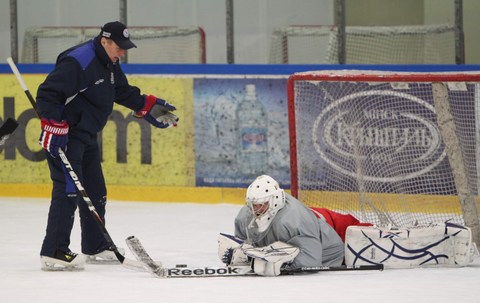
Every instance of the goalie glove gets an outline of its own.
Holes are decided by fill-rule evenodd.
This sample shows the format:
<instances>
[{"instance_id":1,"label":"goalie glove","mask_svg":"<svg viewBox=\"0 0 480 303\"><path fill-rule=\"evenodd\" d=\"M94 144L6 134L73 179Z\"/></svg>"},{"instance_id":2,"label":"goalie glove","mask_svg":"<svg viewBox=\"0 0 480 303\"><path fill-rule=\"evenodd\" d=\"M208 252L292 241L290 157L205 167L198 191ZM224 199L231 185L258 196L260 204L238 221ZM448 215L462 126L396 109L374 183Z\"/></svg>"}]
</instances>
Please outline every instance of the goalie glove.
<instances>
[{"instance_id":1,"label":"goalie glove","mask_svg":"<svg viewBox=\"0 0 480 303\"><path fill-rule=\"evenodd\" d=\"M224 264L232 266L250 265L250 261L247 255L246 256L242 249L252 248L252 246L244 242L243 240L231 235L220 233L218 237L218 255L220 259Z\"/></svg>"},{"instance_id":2,"label":"goalie glove","mask_svg":"<svg viewBox=\"0 0 480 303\"><path fill-rule=\"evenodd\" d=\"M168 128L173 126L177 126L177 122L179 121L179 117L170 112L176 110L175 106L168 103L164 100L156 97L152 95L147 95L149 96L145 96L145 103L142 109L138 111L133 113L133 116L137 118L144 118L148 122L154 126L158 128Z\"/></svg>"},{"instance_id":3,"label":"goalie glove","mask_svg":"<svg viewBox=\"0 0 480 303\"><path fill-rule=\"evenodd\" d=\"M267 246L259 248L252 248L244 249L243 252L249 257L253 258L252 266L255 273L259 275L266 276L276 276L280 275L282 266L286 265L292 262L299 253L300 252L299 248L280 241L277 241Z\"/></svg>"}]
</instances>

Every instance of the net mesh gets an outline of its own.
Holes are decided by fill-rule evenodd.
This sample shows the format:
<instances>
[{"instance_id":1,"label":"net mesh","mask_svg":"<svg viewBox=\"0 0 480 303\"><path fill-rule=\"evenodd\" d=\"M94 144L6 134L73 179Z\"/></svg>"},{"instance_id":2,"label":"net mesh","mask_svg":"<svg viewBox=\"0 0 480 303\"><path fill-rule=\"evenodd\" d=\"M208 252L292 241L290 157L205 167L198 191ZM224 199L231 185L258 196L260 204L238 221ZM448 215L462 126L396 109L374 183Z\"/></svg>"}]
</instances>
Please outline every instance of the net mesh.
<instances>
[{"instance_id":1,"label":"net mesh","mask_svg":"<svg viewBox=\"0 0 480 303\"><path fill-rule=\"evenodd\" d=\"M202 28L192 26L190 27L129 27L130 38L137 46L137 48L127 53L127 63L205 63L205 35ZM55 63L57 56L63 51L75 45L93 38L98 35L100 31L98 28L84 27L34 27L26 30L24 37L23 48L21 59L21 63Z\"/></svg>"},{"instance_id":2,"label":"net mesh","mask_svg":"<svg viewBox=\"0 0 480 303\"><path fill-rule=\"evenodd\" d=\"M446 24L438 25L394 26L347 26L345 30L346 34L346 63L351 64L455 64L455 34L454 27ZM337 50L338 37L336 28L331 26L289 26L279 28L274 31L271 38L270 63L313 64L334 64L339 63Z\"/></svg>"},{"instance_id":3,"label":"net mesh","mask_svg":"<svg viewBox=\"0 0 480 303\"><path fill-rule=\"evenodd\" d=\"M463 184L471 196L478 196L478 130L477 123L480 75L463 76L443 74L418 74L414 75L377 72L334 71L332 72L296 74L289 78L289 104L292 168L292 193L309 206L324 207L344 213L355 214L364 221L379 225L410 226L448 220L463 224L464 219L451 164L453 160L447 156L444 139L438 124L432 84L438 82L445 83L448 93L441 101L448 102L455 127L456 144L460 145L462 166L465 170Z\"/></svg>"}]
</instances>

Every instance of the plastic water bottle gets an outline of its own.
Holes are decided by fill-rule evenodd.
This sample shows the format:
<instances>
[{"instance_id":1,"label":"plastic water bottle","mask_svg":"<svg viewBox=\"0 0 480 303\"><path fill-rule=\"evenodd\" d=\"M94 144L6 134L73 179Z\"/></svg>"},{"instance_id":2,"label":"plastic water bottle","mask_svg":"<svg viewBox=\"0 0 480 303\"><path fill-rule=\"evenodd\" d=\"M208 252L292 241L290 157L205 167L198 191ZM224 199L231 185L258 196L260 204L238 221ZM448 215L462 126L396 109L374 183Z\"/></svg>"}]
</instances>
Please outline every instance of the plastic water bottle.
<instances>
[{"instance_id":1,"label":"plastic water bottle","mask_svg":"<svg viewBox=\"0 0 480 303\"><path fill-rule=\"evenodd\" d=\"M268 148L267 144L268 124L267 116L263 105L257 100L256 91L256 87L252 83L245 86L245 97L239 104L237 108L236 115L237 127L239 143L237 162L241 173L247 175L258 175L267 173L268 163Z\"/></svg>"}]
</instances>

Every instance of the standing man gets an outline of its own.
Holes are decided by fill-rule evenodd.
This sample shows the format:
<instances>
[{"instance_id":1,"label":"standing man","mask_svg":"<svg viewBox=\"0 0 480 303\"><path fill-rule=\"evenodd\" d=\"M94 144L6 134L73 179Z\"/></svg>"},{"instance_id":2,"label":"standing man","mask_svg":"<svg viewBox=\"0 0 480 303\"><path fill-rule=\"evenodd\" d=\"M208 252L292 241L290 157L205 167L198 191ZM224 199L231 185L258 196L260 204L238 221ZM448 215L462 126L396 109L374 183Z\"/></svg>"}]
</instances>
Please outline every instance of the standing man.
<instances>
[{"instance_id":1,"label":"standing man","mask_svg":"<svg viewBox=\"0 0 480 303\"><path fill-rule=\"evenodd\" d=\"M109 246L85 203L81 202L81 197L59 158L59 149L65 150L66 155L100 216L104 221L107 191L101 165L101 157L97 141L97 133L103 129L113 108L114 102L131 109L135 117L142 118L157 128L167 128L176 125L178 118L170 112L177 108L154 96L141 94L139 88L130 85L120 66L120 60L125 54L127 50L137 46L130 40L128 30L125 25L119 22L109 22L102 27L99 35L93 39L64 51L58 56L55 67L38 89L36 100L41 121L41 134L39 143L45 149L53 187L45 238L40 252L42 270L78 270L84 268L85 258L69 250L71 230L73 226L75 209L79 207L81 230L81 251L90 261L116 260L115 254L109 250Z\"/></svg>"}]
</instances>

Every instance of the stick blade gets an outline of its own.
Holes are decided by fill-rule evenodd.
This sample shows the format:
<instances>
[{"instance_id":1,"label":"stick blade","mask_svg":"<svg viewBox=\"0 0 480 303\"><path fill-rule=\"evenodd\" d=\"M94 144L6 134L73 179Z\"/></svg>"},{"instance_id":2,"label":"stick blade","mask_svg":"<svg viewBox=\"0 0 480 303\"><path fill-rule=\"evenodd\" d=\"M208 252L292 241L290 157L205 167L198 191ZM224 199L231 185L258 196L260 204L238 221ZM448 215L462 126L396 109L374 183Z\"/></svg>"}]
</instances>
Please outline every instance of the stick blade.
<instances>
[{"instance_id":1,"label":"stick blade","mask_svg":"<svg viewBox=\"0 0 480 303\"><path fill-rule=\"evenodd\" d=\"M125 240L127 245L132 253L138 261L140 261L146 270L156 277L165 277L164 271L161 265L160 265L151 258L144 248L142 244L139 239L134 236L130 236Z\"/></svg>"}]
</instances>

